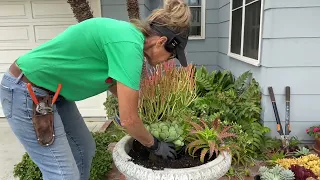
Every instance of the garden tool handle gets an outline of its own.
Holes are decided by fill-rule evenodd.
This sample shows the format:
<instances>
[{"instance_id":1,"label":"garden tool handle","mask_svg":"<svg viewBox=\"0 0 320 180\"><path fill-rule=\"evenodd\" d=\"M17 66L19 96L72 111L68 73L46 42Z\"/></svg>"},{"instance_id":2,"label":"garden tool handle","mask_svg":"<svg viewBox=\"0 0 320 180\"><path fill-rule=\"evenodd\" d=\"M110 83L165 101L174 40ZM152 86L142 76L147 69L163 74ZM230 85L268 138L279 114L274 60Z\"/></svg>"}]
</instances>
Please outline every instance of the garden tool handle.
<instances>
[{"instance_id":1,"label":"garden tool handle","mask_svg":"<svg viewBox=\"0 0 320 180\"><path fill-rule=\"evenodd\" d=\"M35 104L38 105L39 103L34 92L32 88L32 85L29 83L27 83L27 88L32 99Z\"/></svg>"},{"instance_id":2,"label":"garden tool handle","mask_svg":"<svg viewBox=\"0 0 320 180\"><path fill-rule=\"evenodd\" d=\"M290 87L289 86L285 86L287 87L285 88L286 90L286 94L285 92L286 96L286 100L287 102L290 101Z\"/></svg>"},{"instance_id":3,"label":"garden tool handle","mask_svg":"<svg viewBox=\"0 0 320 180\"><path fill-rule=\"evenodd\" d=\"M275 98L273 90L271 87L268 87L269 95L270 93L270 98L272 102L275 102Z\"/></svg>"},{"instance_id":4,"label":"garden tool handle","mask_svg":"<svg viewBox=\"0 0 320 180\"><path fill-rule=\"evenodd\" d=\"M58 87L53 97L52 101L52 105L55 103L60 93L62 86L62 84L58 84Z\"/></svg>"}]
</instances>

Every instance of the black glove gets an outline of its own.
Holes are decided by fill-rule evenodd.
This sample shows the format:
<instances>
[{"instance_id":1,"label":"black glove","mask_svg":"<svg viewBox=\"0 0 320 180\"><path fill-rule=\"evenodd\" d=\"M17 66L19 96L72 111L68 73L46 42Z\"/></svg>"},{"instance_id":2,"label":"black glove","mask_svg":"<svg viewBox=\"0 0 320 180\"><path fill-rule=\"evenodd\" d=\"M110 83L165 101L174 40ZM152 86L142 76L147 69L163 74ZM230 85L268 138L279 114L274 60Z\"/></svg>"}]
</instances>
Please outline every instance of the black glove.
<instances>
[{"instance_id":1,"label":"black glove","mask_svg":"<svg viewBox=\"0 0 320 180\"><path fill-rule=\"evenodd\" d=\"M169 159L167 158L176 159L177 155L174 144L164 142L160 141L156 138L154 136L154 143L151 147L147 148L150 152L158 156L160 156L164 159Z\"/></svg>"}]
</instances>

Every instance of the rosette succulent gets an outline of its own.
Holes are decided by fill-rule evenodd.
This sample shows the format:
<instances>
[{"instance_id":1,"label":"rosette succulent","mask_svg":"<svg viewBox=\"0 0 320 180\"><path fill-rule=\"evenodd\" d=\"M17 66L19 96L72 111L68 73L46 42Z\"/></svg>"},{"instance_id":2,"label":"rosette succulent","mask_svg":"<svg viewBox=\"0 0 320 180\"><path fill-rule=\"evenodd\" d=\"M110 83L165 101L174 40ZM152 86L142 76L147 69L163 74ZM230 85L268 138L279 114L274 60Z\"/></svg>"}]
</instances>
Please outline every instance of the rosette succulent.
<instances>
[{"instance_id":1,"label":"rosette succulent","mask_svg":"<svg viewBox=\"0 0 320 180\"><path fill-rule=\"evenodd\" d=\"M295 174L290 170L285 169L282 167L278 165L277 165L270 169L264 166L260 167L259 172L261 180L294 180L295 178Z\"/></svg>"},{"instance_id":2,"label":"rosette succulent","mask_svg":"<svg viewBox=\"0 0 320 180\"><path fill-rule=\"evenodd\" d=\"M190 143L186 146L186 151L188 151L189 155L194 156L197 151L201 149L200 160L203 164L204 163L204 159L207 154L209 154L208 160L212 158L214 154L218 155L219 151L224 151L222 150L230 151L229 147L225 145L224 144L224 139L227 138L232 137L236 137L236 134L227 132L233 126L228 126L220 127L220 123L221 123L219 118L216 118L215 120L210 123L208 123L202 119L200 121L202 125L196 123L191 121L189 122L192 127L188 136L187 135L187 139Z\"/></svg>"},{"instance_id":3,"label":"rosette succulent","mask_svg":"<svg viewBox=\"0 0 320 180\"><path fill-rule=\"evenodd\" d=\"M160 122L154 123L150 125L145 125L147 130L154 136L160 140L165 142L169 142L174 144L177 146L175 147L180 147L184 146L184 138L185 140L184 133L184 126L180 124L176 121L172 121L174 122Z\"/></svg>"}]
</instances>

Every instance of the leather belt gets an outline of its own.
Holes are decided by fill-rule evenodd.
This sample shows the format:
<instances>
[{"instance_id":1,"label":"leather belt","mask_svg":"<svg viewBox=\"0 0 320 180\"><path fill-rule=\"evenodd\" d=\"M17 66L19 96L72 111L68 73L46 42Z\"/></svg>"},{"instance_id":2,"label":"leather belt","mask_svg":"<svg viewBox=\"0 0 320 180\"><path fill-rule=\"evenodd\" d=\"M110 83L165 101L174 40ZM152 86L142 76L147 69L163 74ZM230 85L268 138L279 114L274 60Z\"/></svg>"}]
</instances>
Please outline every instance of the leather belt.
<instances>
[{"instance_id":1,"label":"leather belt","mask_svg":"<svg viewBox=\"0 0 320 180\"><path fill-rule=\"evenodd\" d=\"M18 66L15 61L9 68L9 72L15 77L17 78L22 72L22 71ZM49 93L49 94L53 94L53 92L46 89L38 86L33 83L29 80L27 78L24 74L21 78L21 82L22 81L26 83L29 83L34 87L41 89Z\"/></svg>"}]
</instances>

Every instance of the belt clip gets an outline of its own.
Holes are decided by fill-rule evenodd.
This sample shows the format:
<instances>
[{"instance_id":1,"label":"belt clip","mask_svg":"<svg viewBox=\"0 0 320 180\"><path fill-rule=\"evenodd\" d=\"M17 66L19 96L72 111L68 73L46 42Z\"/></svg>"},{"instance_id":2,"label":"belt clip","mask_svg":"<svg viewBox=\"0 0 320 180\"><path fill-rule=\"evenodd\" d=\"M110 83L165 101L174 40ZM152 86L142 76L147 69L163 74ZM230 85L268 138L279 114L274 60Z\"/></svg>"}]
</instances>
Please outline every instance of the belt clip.
<instances>
[{"instance_id":1,"label":"belt clip","mask_svg":"<svg viewBox=\"0 0 320 180\"><path fill-rule=\"evenodd\" d=\"M56 91L52 100L51 105L47 105L46 103L42 102L38 103L40 102L38 101L30 83L27 83L27 88L33 101L36 105L36 110L39 114L44 115L45 115L53 111L53 105L56 101L60 93L62 86L62 84L58 84L58 87Z\"/></svg>"}]
</instances>

